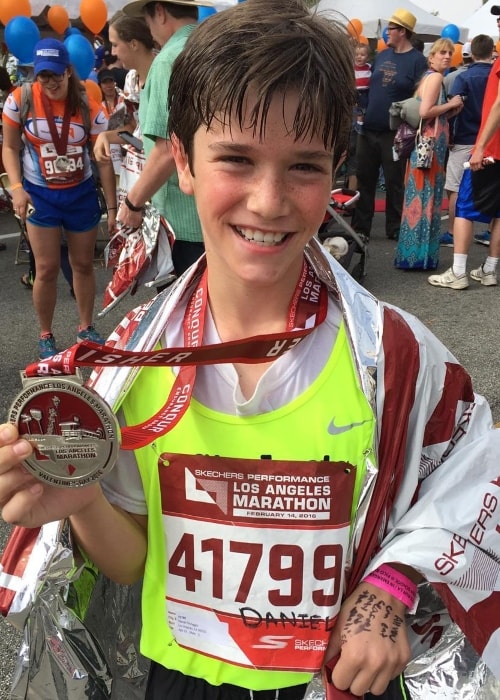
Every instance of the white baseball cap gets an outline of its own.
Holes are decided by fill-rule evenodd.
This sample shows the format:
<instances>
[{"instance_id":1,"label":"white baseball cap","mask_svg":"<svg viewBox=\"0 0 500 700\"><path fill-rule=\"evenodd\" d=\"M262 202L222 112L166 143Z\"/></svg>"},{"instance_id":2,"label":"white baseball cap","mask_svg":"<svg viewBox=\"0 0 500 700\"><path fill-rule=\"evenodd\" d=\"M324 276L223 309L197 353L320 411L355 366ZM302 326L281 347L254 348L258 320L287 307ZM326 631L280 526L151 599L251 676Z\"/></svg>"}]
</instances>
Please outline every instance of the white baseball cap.
<instances>
[{"instance_id":1,"label":"white baseball cap","mask_svg":"<svg viewBox=\"0 0 500 700\"><path fill-rule=\"evenodd\" d=\"M471 42L468 41L463 44L462 49L462 57L465 58L469 58L472 56L471 49Z\"/></svg>"}]
</instances>

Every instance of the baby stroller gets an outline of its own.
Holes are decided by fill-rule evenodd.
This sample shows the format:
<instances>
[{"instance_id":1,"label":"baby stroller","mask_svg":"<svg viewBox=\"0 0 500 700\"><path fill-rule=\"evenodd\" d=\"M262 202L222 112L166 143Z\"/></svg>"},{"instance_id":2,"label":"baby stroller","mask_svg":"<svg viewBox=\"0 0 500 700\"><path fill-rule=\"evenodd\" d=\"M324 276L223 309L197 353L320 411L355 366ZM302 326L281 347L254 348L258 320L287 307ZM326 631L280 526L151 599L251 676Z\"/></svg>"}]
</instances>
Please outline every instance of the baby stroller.
<instances>
[{"instance_id":1,"label":"baby stroller","mask_svg":"<svg viewBox=\"0 0 500 700\"><path fill-rule=\"evenodd\" d=\"M353 229L346 219L353 211L353 206L359 198L359 191L342 188L332 190L330 203L327 207L324 221L318 232L318 238L323 245L357 281L362 281L366 274L366 266L368 253L367 248L367 238Z\"/></svg>"}]
</instances>

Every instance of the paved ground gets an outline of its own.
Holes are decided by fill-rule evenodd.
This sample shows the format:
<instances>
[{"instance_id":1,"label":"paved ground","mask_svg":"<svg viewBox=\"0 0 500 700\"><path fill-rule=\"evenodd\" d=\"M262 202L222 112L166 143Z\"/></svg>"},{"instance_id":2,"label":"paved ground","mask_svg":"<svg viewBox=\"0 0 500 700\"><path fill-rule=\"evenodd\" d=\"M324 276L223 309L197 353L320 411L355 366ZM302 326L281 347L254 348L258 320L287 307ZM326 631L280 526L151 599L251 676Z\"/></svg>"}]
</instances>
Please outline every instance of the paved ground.
<instances>
[{"instance_id":1,"label":"paved ground","mask_svg":"<svg viewBox=\"0 0 500 700\"><path fill-rule=\"evenodd\" d=\"M369 248L368 273L364 283L374 294L415 314L446 344L469 370L474 380L476 390L486 396L491 404L495 421L500 421L500 389L495 367L498 361L498 349L500 342L500 287L484 288L472 281L468 290L460 291L433 288L426 281L427 274L418 272L404 272L393 269L394 242L387 240L383 233L383 214L377 214L373 233ZM19 279L26 266L14 264L18 236L15 220L9 215L0 215L0 242L7 242L7 250L0 253L0 315L1 323L0 350L2 360L0 366L0 420L4 418L14 396L20 388L19 371L36 358L37 344L37 325L31 302L31 292L21 285ZM74 302L64 281L61 276L54 332L61 346L68 346L75 341L77 319ZM7 700L10 677L18 646L18 634L0 618L0 700ZM103 335L110 332L124 312L148 296L142 289L134 298L125 299L119 307L96 324ZM102 266L96 265L98 290L96 308L98 309L109 274ZM477 267L485 256L487 249L476 244L471 249L470 266ZM449 266L452 256L452 249L443 248L441 270ZM8 533L8 527L0 524L0 550Z\"/></svg>"}]
</instances>

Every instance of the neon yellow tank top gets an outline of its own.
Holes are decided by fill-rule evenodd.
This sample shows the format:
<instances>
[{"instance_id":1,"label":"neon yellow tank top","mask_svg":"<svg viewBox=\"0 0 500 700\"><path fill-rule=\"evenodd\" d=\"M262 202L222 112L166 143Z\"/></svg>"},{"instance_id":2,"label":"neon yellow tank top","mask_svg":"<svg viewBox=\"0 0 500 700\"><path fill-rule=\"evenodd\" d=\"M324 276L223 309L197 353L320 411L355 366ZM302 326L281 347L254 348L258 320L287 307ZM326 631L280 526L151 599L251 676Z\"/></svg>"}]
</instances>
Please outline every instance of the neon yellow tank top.
<instances>
[{"instance_id":1,"label":"neon yellow tank top","mask_svg":"<svg viewBox=\"0 0 500 700\"><path fill-rule=\"evenodd\" d=\"M148 553L145 571L142 603L143 625L140 652L164 666L194 677L203 678L213 685L228 683L255 690L273 689L308 683L312 674L289 670L265 670L247 667L245 661L229 663L210 656L210 651L199 653L177 643L168 624L176 613L167 608L166 593L176 603L174 582L179 574L185 577L186 589L205 589L214 595L215 587L224 585L230 571L221 573L212 558L213 568L203 574L190 558L195 556L193 550L185 546L168 554L169 579L164 528L166 503L170 497L161 484L169 467L168 453L190 455L194 464L198 455L218 456L229 459L222 475L235 491L248 485L248 493L232 493L239 512L257 517L259 507L291 510L309 508L311 512L302 511L297 517L305 518L317 508L316 517L321 518L322 498L306 487L288 486L287 493L297 493L296 497L257 497L251 493L280 493L279 485L262 487L239 480L238 461L259 460L261 474L253 479L267 480L266 467L271 468L274 460L286 460L302 464L340 462L356 466L356 482L352 503L347 504L347 521L357 502L367 458L374 459L373 447L375 422L373 412L359 385L343 325L342 325L329 360L319 376L305 392L285 406L264 414L242 417L219 413L204 406L193 399L184 417L170 433L135 452L144 487L149 514ZM170 368L154 368L141 371L122 405L127 425L142 423L164 404L173 383L173 374ZM205 501L208 510L215 501L222 505L226 497L220 485L212 492L203 488L215 474L203 468L191 472L202 476L180 479L168 485L174 502L174 491L190 490L192 500ZM207 515L206 523L200 522L197 528L205 534L215 525ZM256 587L265 583L263 577L253 581ZM268 641L270 648L278 641L271 635ZM295 552L295 546L291 540L286 551ZM226 471L227 464L236 465L231 474ZM183 630L188 637L191 631L186 623ZM208 537L209 549L217 539ZM179 532L179 541L188 536ZM179 629L178 616L173 627ZM272 575L282 577L281 571Z\"/></svg>"}]
</instances>

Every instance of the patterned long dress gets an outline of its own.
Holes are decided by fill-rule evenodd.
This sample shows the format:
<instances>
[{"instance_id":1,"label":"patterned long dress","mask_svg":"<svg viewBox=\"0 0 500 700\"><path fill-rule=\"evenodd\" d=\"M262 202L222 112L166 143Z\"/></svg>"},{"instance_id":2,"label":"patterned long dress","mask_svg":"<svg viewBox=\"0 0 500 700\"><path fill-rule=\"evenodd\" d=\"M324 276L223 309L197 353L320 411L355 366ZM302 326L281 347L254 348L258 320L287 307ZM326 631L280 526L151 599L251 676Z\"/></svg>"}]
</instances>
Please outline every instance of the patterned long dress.
<instances>
[{"instance_id":1,"label":"patterned long dress","mask_svg":"<svg viewBox=\"0 0 500 700\"><path fill-rule=\"evenodd\" d=\"M406 168L404 203L399 237L394 264L396 268L405 269L435 270L438 266L439 258L439 244L441 233L441 209L443 197L445 177L445 163L449 138L448 119L446 115L440 115L438 119L436 142L431 169L420 169L416 167L416 148L412 152ZM433 135L435 124L433 120L426 120L423 129L424 135ZM443 90L439 102L443 101Z\"/></svg>"}]
</instances>

